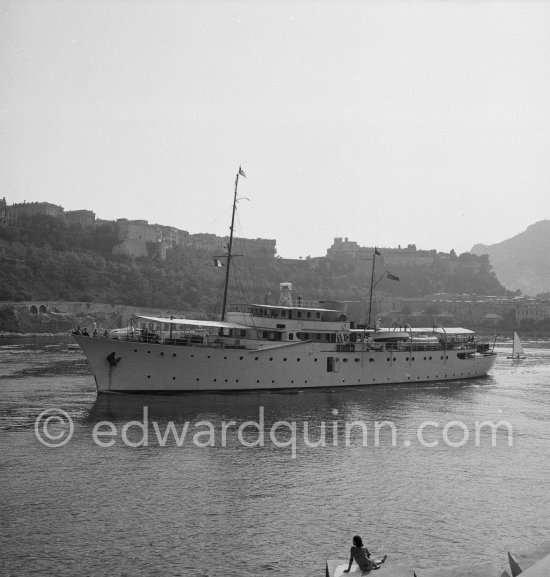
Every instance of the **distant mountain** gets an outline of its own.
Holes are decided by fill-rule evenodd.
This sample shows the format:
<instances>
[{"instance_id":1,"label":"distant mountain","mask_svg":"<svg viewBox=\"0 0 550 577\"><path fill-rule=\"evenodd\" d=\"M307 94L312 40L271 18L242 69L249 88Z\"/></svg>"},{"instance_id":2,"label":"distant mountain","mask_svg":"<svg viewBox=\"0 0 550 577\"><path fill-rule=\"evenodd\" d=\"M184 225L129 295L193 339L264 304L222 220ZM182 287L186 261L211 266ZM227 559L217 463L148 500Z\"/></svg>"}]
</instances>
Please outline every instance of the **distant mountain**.
<instances>
[{"instance_id":1,"label":"distant mountain","mask_svg":"<svg viewBox=\"0 0 550 577\"><path fill-rule=\"evenodd\" d=\"M511 238L496 244L490 245L477 244L469 251L477 255L488 254L493 269L500 282L509 290L514 291L519 289L523 294L533 296L543 293L550 292L550 220L544 220L531 225L523 232Z\"/></svg>"}]
</instances>

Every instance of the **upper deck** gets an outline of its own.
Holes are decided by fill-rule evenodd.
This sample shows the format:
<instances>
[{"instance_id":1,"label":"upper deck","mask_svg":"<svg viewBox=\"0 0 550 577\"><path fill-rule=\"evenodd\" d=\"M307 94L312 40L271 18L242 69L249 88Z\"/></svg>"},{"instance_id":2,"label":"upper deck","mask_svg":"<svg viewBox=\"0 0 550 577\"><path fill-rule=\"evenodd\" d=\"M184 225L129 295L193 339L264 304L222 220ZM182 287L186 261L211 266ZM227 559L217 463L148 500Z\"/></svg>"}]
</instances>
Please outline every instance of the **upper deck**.
<instances>
[{"instance_id":1,"label":"upper deck","mask_svg":"<svg viewBox=\"0 0 550 577\"><path fill-rule=\"evenodd\" d=\"M291 330L308 329L314 331L346 331L351 328L345 310L345 306L338 308L324 308L320 306L297 306L250 304L235 304L230 307L227 313L227 319L238 324L257 327L275 328Z\"/></svg>"}]
</instances>

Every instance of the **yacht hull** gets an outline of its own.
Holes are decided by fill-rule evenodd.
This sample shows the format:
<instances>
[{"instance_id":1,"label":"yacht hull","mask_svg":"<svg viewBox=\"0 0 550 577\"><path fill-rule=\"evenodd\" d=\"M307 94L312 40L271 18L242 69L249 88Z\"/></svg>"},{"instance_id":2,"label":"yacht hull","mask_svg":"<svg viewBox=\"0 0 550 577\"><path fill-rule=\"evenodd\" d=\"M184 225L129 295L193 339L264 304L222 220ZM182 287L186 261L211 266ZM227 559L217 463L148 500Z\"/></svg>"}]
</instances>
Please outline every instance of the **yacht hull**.
<instances>
[{"instance_id":1,"label":"yacht hull","mask_svg":"<svg viewBox=\"0 0 550 577\"><path fill-rule=\"evenodd\" d=\"M496 360L496 355L489 353L481 354L472 349L426 350L362 350L360 345L340 348L316 342L305 342L281 345L260 349L220 348L208 346L181 346L105 339L74 335L89 362L96 382L98 392L132 392L163 393L193 391L224 391L353 386L450 380L482 377L490 371Z\"/></svg>"}]
</instances>

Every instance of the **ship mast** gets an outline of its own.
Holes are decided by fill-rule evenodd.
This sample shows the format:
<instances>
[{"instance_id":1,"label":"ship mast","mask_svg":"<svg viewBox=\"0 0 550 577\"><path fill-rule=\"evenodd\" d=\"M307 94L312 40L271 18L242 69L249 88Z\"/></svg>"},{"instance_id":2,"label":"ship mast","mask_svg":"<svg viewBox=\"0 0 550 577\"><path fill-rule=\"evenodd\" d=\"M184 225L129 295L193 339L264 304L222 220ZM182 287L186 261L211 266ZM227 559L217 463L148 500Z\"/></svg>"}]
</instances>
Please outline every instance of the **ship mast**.
<instances>
[{"instance_id":1,"label":"ship mast","mask_svg":"<svg viewBox=\"0 0 550 577\"><path fill-rule=\"evenodd\" d=\"M232 217L231 221L229 242L227 246L227 252L226 259L227 257L225 279L221 317L222 323L225 319L227 301L227 295L228 291L230 267L232 255L232 248L234 232L234 224L237 200L237 193L239 177L241 175L246 177L245 173L239 165L239 169L236 175L234 194L234 199L232 211Z\"/></svg>"},{"instance_id":2,"label":"ship mast","mask_svg":"<svg viewBox=\"0 0 550 577\"><path fill-rule=\"evenodd\" d=\"M367 328L371 328L371 315L373 295L374 284L375 266L375 261L376 255L380 255L380 254L375 246L372 261L372 267L371 278L370 289L369 306L368 319Z\"/></svg>"}]
</instances>

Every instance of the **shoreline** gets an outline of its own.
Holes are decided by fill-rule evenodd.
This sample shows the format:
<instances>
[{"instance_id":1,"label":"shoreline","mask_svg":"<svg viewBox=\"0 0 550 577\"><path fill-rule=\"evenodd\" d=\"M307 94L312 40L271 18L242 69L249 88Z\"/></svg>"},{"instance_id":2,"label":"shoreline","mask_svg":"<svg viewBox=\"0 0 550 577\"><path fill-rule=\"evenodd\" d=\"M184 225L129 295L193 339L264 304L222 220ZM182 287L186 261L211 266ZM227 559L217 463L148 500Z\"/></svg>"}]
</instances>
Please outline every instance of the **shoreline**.
<instances>
[{"instance_id":1,"label":"shoreline","mask_svg":"<svg viewBox=\"0 0 550 577\"><path fill-rule=\"evenodd\" d=\"M0 339L5 338L28 338L51 337L70 337L72 332L50 333L22 333L0 332Z\"/></svg>"}]
</instances>

